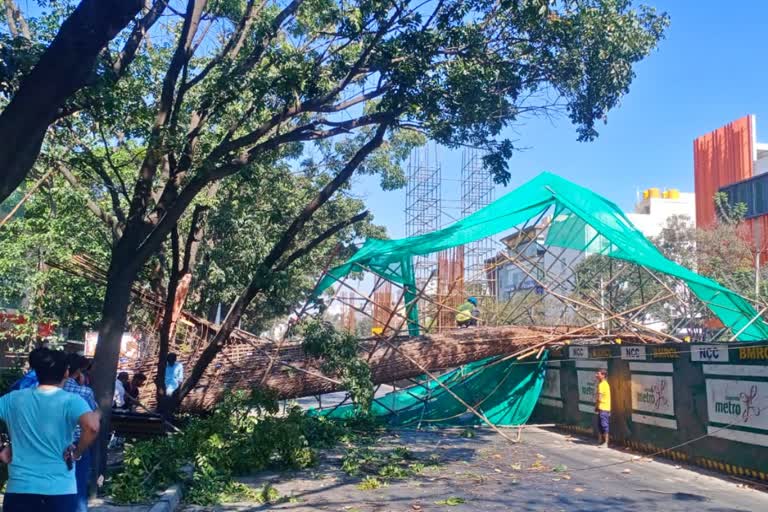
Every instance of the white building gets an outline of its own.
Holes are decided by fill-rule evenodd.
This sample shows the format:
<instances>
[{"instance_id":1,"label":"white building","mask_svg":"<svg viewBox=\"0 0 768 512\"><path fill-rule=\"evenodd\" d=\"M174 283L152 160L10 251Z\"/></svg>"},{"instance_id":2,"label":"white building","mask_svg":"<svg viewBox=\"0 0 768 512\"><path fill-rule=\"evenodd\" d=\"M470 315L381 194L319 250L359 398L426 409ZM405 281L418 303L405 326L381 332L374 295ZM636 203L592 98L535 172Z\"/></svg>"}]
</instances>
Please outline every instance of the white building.
<instances>
[{"instance_id":1,"label":"white building","mask_svg":"<svg viewBox=\"0 0 768 512\"><path fill-rule=\"evenodd\" d=\"M633 213L626 214L629 220L648 238L657 237L666 226L669 219L675 216L686 216L689 220L691 227L695 227L696 216L695 193L682 193L674 189L667 190L662 193L659 189L653 188L643 192L643 199L638 202Z\"/></svg>"},{"instance_id":2,"label":"white building","mask_svg":"<svg viewBox=\"0 0 768 512\"><path fill-rule=\"evenodd\" d=\"M496 297L498 301L503 302L519 298L545 295L540 301L532 299L536 304L535 311L528 311L537 317L539 321L555 324L570 320L562 316L563 304L544 290L544 286L558 294L567 295L575 289L573 275L575 267L586 256L583 252L565 248L556 248L546 249L546 241L552 219L546 217L538 225L529 227L501 239L508 250L485 263L495 268Z\"/></svg>"},{"instance_id":3,"label":"white building","mask_svg":"<svg viewBox=\"0 0 768 512\"><path fill-rule=\"evenodd\" d=\"M572 249L545 246L552 219L547 217L538 224L501 239L507 248L506 252L485 263L495 269L496 299L502 302L533 295L549 295L541 283L560 295L569 295L575 287L574 270L590 253ZM676 216L686 216L691 227L696 225L695 194L669 190L662 192L657 189L651 189L644 192L642 200L636 205L635 212L626 214L629 220L648 238L657 237L667 225L669 219ZM570 311L563 315L563 303L555 297L543 297L537 304L537 317L544 322L548 321L556 323L575 319ZM587 226L583 234L585 245L594 238L594 230Z\"/></svg>"}]
</instances>

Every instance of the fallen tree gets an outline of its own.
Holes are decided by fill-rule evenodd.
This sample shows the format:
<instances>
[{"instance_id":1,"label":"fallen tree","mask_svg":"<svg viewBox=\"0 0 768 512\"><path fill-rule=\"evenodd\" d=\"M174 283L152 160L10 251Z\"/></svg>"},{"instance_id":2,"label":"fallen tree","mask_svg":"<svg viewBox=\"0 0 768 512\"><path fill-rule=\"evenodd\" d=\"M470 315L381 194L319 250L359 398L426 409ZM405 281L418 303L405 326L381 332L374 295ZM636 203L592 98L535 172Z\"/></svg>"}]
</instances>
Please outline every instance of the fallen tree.
<instances>
[{"instance_id":1,"label":"fallen tree","mask_svg":"<svg viewBox=\"0 0 768 512\"><path fill-rule=\"evenodd\" d=\"M598 340L619 336L627 342L649 342L647 336L640 338L632 334L618 333L608 336L598 330L575 327L544 328L540 327L505 326L450 330L442 333L413 337L399 337L392 340L398 348L398 353L374 337L360 342L360 355L369 362L373 384L389 383L422 375L422 367L432 371L455 367L492 356L530 352L532 359L539 355L539 349L564 344L566 340ZM228 344L216 357L196 386L183 400L182 409L188 411L206 410L217 402L227 390L249 389L263 382L263 386L274 390L281 399L318 395L343 389L339 380L320 371L322 361L305 356L300 340L285 341L280 347L279 359L269 364L276 351L277 342L264 339L242 330L234 330ZM148 382L153 382L157 359L149 357L134 369L149 375ZM215 328L211 324L188 316L185 320L197 322L196 327L203 337L215 335ZM141 401L149 407L155 406L155 389L149 384L142 391ZM179 360L185 363L195 361L199 355L194 349L188 353L179 353Z\"/></svg>"}]
</instances>

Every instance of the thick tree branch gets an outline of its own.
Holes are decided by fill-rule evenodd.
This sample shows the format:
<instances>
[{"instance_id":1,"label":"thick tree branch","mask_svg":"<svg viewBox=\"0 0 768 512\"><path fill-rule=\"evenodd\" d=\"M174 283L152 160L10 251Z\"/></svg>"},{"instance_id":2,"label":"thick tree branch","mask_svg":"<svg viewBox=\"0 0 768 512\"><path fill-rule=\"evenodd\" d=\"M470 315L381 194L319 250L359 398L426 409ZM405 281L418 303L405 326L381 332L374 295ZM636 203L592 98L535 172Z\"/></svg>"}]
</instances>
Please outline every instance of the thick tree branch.
<instances>
[{"instance_id":1,"label":"thick tree branch","mask_svg":"<svg viewBox=\"0 0 768 512\"><path fill-rule=\"evenodd\" d=\"M151 196L152 186L158 167L162 160L164 141L164 129L170 119L178 79L183 68L189 61L194 40L207 0L188 0L186 13L177 45L163 81L161 92L154 123L150 136L146 155L141 167L135 186L128 217L129 224L142 222Z\"/></svg>"},{"instance_id":2,"label":"thick tree branch","mask_svg":"<svg viewBox=\"0 0 768 512\"><path fill-rule=\"evenodd\" d=\"M180 272L183 274L190 273L197 257L198 249L202 240L203 230L205 221L205 217L209 209L209 206L197 205L193 211L191 223L185 243L185 248ZM215 183L211 188L216 187ZM211 195L215 194L214 191Z\"/></svg>"},{"instance_id":3,"label":"thick tree branch","mask_svg":"<svg viewBox=\"0 0 768 512\"><path fill-rule=\"evenodd\" d=\"M339 173L329 183L324 186L313 200L309 203L305 207L283 234L281 238L265 258L266 268L271 268L284 254L293 242L295 238L315 212L326 203L335 192L349 180L354 172L370 154L382 144L386 131L390 127L386 122L378 126L374 135L371 140L361 147Z\"/></svg>"},{"instance_id":4,"label":"thick tree branch","mask_svg":"<svg viewBox=\"0 0 768 512\"><path fill-rule=\"evenodd\" d=\"M25 178L37 158L48 127L66 101L89 82L97 59L110 40L130 22L142 7L142 0L83 0L64 22L56 36L32 70L22 81L19 89L0 115L0 169L4 170L0 175L0 202L10 195Z\"/></svg>"},{"instance_id":5,"label":"thick tree branch","mask_svg":"<svg viewBox=\"0 0 768 512\"><path fill-rule=\"evenodd\" d=\"M303 112L304 105L300 104L286 110L274 116L268 121L255 130L226 144L221 144L210 153L209 160L214 162L227 155L242 148L252 147L230 162L231 165L241 166L251 162L260 153L274 149L287 143L323 139L346 133L363 126L381 123L393 117L391 113L385 112L364 115L344 121L330 121L322 118L294 128L289 131L257 144L259 140L290 116ZM331 130L320 130L320 126L332 126Z\"/></svg>"},{"instance_id":6,"label":"thick tree branch","mask_svg":"<svg viewBox=\"0 0 768 512\"><path fill-rule=\"evenodd\" d=\"M254 161L260 154L277 148L282 144L328 137L348 132L355 128L372 124L382 123L377 131L382 131L381 137L390 123L394 122L395 114L387 112L368 115L360 118L334 124L336 128L324 131L306 130L307 126L314 126L315 122L281 136L275 137L253 148L246 154L239 157L220 167L213 167L213 163L203 163L201 172L192 178L181 191L157 216L151 231L143 235L143 239L138 243L132 259L133 262L143 262L152 254L169 233L198 194L208 185L238 172L246 165ZM352 160L358 161L357 166L366 157L367 153L361 156L359 152ZM360 149L375 149L382 141L371 147L373 140ZM355 167L346 167L342 173L352 173ZM344 184L334 180L328 186Z\"/></svg>"},{"instance_id":7,"label":"thick tree branch","mask_svg":"<svg viewBox=\"0 0 768 512\"><path fill-rule=\"evenodd\" d=\"M173 312L176 301L176 295L181 276L180 269L180 248L178 226L174 226L171 235L171 246L172 250L171 265L171 269L160 331L158 361L157 371L155 379L157 403L162 404L166 395L165 380L166 359L168 354L172 336L171 332L173 323Z\"/></svg>"},{"instance_id":8,"label":"thick tree branch","mask_svg":"<svg viewBox=\"0 0 768 512\"><path fill-rule=\"evenodd\" d=\"M194 176L186 185L178 195L169 205L162 215L158 216L155 224L150 232L146 234L142 240L138 243L136 248L132 255L132 261L137 262L143 262L154 253L179 220L189 206L203 189L215 180L212 176Z\"/></svg>"},{"instance_id":9,"label":"thick tree branch","mask_svg":"<svg viewBox=\"0 0 768 512\"><path fill-rule=\"evenodd\" d=\"M158 20L168 4L168 0L155 0L152 6L142 18L136 23L123 48L112 66L113 73L118 77L122 75L135 58L141 43L144 39L151 28Z\"/></svg>"},{"instance_id":10,"label":"thick tree branch","mask_svg":"<svg viewBox=\"0 0 768 512\"><path fill-rule=\"evenodd\" d=\"M202 352L184 383L174 393L173 400L177 405L195 387L212 361L224 346L230 335L236 327L245 311L257 295L269 287L277 270L274 265L283 257L314 213L327 202L330 198L343 184L347 182L358 167L370 154L382 144L389 123L383 123L378 126L372 139L361 147L338 174L304 207L264 259L254 271L254 276L249 284L243 291L230 309L219 330Z\"/></svg>"},{"instance_id":11,"label":"thick tree branch","mask_svg":"<svg viewBox=\"0 0 768 512\"><path fill-rule=\"evenodd\" d=\"M287 269L296 261L301 258L306 256L310 253L317 247L325 241L336 235L340 231L348 227L364 220L369 216L369 211L364 211L351 218L336 224L319 235L300 249L297 250L289 256L281 263L276 268L277 271L282 271Z\"/></svg>"},{"instance_id":12,"label":"thick tree branch","mask_svg":"<svg viewBox=\"0 0 768 512\"><path fill-rule=\"evenodd\" d=\"M114 217L108 214L94 201L89 196L86 200L86 207L112 231L113 243L122 235L122 230L118 220ZM63 164L58 162L56 163L58 170L73 189L78 189L81 185L77 177Z\"/></svg>"},{"instance_id":13,"label":"thick tree branch","mask_svg":"<svg viewBox=\"0 0 768 512\"><path fill-rule=\"evenodd\" d=\"M22 37L30 41L31 37L31 34L27 23L18 6L14 0L4 0L5 4L7 22L11 35L15 38Z\"/></svg>"}]
</instances>

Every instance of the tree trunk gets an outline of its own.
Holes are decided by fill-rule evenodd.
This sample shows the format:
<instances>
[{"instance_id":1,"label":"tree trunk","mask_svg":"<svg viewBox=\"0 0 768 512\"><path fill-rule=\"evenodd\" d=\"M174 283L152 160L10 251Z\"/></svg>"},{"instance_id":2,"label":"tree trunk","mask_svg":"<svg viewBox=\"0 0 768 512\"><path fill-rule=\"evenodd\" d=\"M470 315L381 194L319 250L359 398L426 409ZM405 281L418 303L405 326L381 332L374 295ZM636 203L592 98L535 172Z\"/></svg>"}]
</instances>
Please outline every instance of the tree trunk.
<instances>
[{"instance_id":1,"label":"tree trunk","mask_svg":"<svg viewBox=\"0 0 768 512\"><path fill-rule=\"evenodd\" d=\"M102 317L93 365L92 377L94 394L102 415L100 441L93 451L95 472L94 477L104 473L106 465L106 448L108 440L116 373L118 365L122 337L124 332L131 295L131 286L135 278L135 274L111 271L107 281L102 312Z\"/></svg>"},{"instance_id":2,"label":"tree trunk","mask_svg":"<svg viewBox=\"0 0 768 512\"><path fill-rule=\"evenodd\" d=\"M265 276L261 278L266 272L263 268L256 271L256 276L233 304L218 331L199 356L184 382L173 394L173 408L177 408L188 394L196 387L210 365L227 344L231 334L237 327L243 314L258 292L264 290L264 284L269 279Z\"/></svg>"},{"instance_id":3,"label":"tree trunk","mask_svg":"<svg viewBox=\"0 0 768 512\"><path fill-rule=\"evenodd\" d=\"M263 375L275 350L275 343L236 329L221 351L215 355L196 385L188 390L179 408L185 411L204 411L216 404L227 390L249 390L264 379L264 386L276 391L278 396L285 399L316 395L340 390L339 384L333 375L323 376L320 369L321 361L306 357L299 341L288 341L281 346L279 360L272 366L268 375ZM602 333L594 329L560 327L551 329L509 326L505 327L483 327L450 330L443 333L410 338L404 337L395 340L402 352L430 371L455 367L492 356L511 353L546 342L556 344L566 339L576 341L581 338L597 339ZM388 383L421 375L422 371L400 354L395 353L382 343L376 344L375 340L363 340L360 347L360 356L366 360L373 349L369 363L374 384ZM209 332L214 327L187 314L186 321L198 322L198 332ZM152 372L156 363L153 358L139 365L136 371ZM201 354L196 352L188 356L180 356L180 361L187 366L196 362ZM626 342L647 342L631 333L616 333ZM142 389L142 398L148 406L153 405L153 389Z\"/></svg>"},{"instance_id":4,"label":"tree trunk","mask_svg":"<svg viewBox=\"0 0 768 512\"><path fill-rule=\"evenodd\" d=\"M30 41L31 37L29 27L18 6L14 0L5 0L6 14L6 19L9 30L14 38L18 37L22 37Z\"/></svg>"},{"instance_id":5,"label":"tree trunk","mask_svg":"<svg viewBox=\"0 0 768 512\"><path fill-rule=\"evenodd\" d=\"M207 207L198 204L194 210L184 249L183 259L180 249L180 241L178 227L174 228L171 234L172 259L166 300L162 317L158 355L157 375L155 380L158 410L161 414L172 414L176 401L166 399L165 387L164 383L165 379L166 361L171 345L175 339L177 325L190 290L192 278L192 271L197 262L197 255L202 236ZM213 198L219 188L219 184L215 183L208 188L207 198Z\"/></svg>"},{"instance_id":6,"label":"tree trunk","mask_svg":"<svg viewBox=\"0 0 768 512\"><path fill-rule=\"evenodd\" d=\"M121 31L139 13L144 0L83 0L62 25L58 33L30 73L22 79L19 89L0 115L0 188L0 202L6 199L23 181L37 159L48 126L54 121L66 101L89 82L99 55L111 39Z\"/></svg>"},{"instance_id":7,"label":"tree trunk","mask_svg":"<svg viewBox=\"0 0 768 512\"><path fill-rule=\"evenodd\" d=\"M334 235L336 231L351 222L360 221L368 215L366 211L348 221L341 223L327 230L317 238L291 254L290 250L299 235L313 216L351 177L364 160L381 145L389 125L386 121L378 126L372 138L361 147L355 153L333 179L324 186L312 200L308 202L283 233L263 260L254 271L254 276L232 306L218 331L199 356L188 376L182 384L174 393L173 398L177 407L197 385L211 363L226 345L233 331L237 328L244 313L258 294L267 294L273 280L273 276L287 268L297 258L308 255L320 242Z\"/></svg>"}]
</instances>

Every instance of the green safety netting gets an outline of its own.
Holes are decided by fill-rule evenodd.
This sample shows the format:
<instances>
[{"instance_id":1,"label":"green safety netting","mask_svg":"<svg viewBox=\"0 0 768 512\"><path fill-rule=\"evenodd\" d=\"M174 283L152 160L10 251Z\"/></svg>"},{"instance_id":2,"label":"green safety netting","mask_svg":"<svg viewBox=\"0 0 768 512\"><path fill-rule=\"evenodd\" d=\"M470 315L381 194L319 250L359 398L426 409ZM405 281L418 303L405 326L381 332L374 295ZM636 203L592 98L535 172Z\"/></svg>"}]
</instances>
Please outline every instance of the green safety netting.
<instances>
[{"instance_id":1,"label":"green safety netting","mask_svg":"<svg viewBox=\"0 0 768 512\"><path fill-rule=\"evenodd\" d=\"M545 172L478 211L440 230L417 236L395 240L369 239L346 263L330 270L317 287L315 293L319 294L352 271L371 271L405 287L407 293L405 299L408 304L414 299L416 287L413 269L413 257L440 251L500 233L536 218L554 206L554 216L545 241L547 245L597 253L631 262L681 279L700 300L742 341L768 340L768 326L749 303L741 296L716 282L700 275L664 257L658 250L627 218L615 204L587 189L555 175ZM416 306L409 309L409 334L418 335Z\"/></svg>"},{"instance_id":2,"label":"green safety netting","mask_svg":"<svg viewBox=\"0 0 768 512\"><path fill-rule=\"evenodd\" d=\"M480 412L494 425L524 425L528 420L538 399L543 383L546 355L533 364L509 360L503 361L498 357L490 358L468 364L438 377L439 381L467 403ZM411 387L395 391L378 398L372 404L371 413L391 426L404 427L444 426L457 424L474 425L484 424L483 420L468 412L467 408L458 401L435 381L429 380ZM355 406L350 404L327 410L313 410L312 413L332 418L347 418L354 414Z\"/></svg>"}]
</instances>

